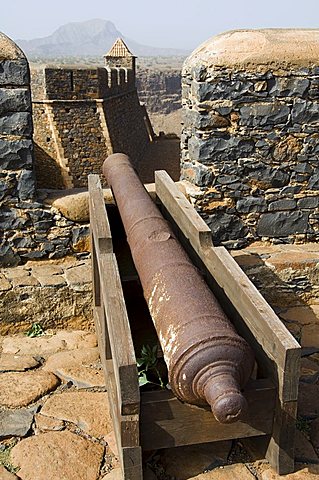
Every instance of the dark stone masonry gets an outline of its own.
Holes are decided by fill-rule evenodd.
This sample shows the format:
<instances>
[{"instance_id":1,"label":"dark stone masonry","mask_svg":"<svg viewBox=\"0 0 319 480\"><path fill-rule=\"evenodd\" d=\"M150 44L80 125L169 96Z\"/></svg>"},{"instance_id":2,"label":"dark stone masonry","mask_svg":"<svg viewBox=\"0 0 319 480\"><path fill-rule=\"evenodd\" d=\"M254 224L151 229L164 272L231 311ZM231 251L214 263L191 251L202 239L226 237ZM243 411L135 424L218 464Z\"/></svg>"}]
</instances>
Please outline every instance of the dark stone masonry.
<instances>
[{"instance_id":1,"label":"dark stone masonry","mask_svg":"<svg viewBox=\"0 0 319 480\"><path fill-rule=\"evenodd\" d=\"M70 254L81 256L83 249L82 245L87 245L88 225L73 222L64 217L54 208L44 205L36 188L37 183L34 167L33 129L30 84L29 65L22 51L5 35L0 34L0 266L14 266L32 260L36 260L44 258L60 258Z\"/></svg>"},{"instance_id":2,"label":"dark stone masonry","mask_svg":"<svg viewBox=\"0 0 319 480\"><path fill-rule=\"evenodd\" d=\"M0 35L0 266L10 267L25 263L31 260L57 259L70 255L80 258L89 254L89 232L88 219L76 221L63 215L58 209L46 202L48 192L40 189L61 189L87 186L87 176L91 173L100 173L103 160L114 151L121 151L129 154L136 163L150 141L145 121L146 111L140 106L135 85L135 58L120 39L105 57L106 68L90 69L66 68L47 68L33 72L31 104L30 75L28 62L22 51L4 33Z\"/></svg>"},{"instance_id":3,"label":"dark stone masonry","mask_svg":"<svg viewBox=\"0 0 319 480\"><path fill-rule=\"evenodd\" d=\"M275 243L286 243L315 241L319 239L319 145L318 141L319 111L319 30L261 30L257 31L233 31L214 37L202 45L186 60L183 70L183 93L184 127L182 137L182 178L190 181L197 187L193 192L193 202L211 228L215 242L235 249L256 240L270 240Z\"/></svg>"}]
</instances>

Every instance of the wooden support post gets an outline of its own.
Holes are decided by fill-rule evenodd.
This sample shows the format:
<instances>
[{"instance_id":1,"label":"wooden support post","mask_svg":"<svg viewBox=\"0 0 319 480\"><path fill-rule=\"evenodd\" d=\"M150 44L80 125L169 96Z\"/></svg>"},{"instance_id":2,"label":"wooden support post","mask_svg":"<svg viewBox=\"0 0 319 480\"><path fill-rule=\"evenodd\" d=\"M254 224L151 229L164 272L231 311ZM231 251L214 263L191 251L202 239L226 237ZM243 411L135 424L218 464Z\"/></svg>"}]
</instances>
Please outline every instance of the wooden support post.
<instances>
[{"instance_id":1,"label":"wooden support post","mask_svg":"<svg viewBox=\"0 0 319 480\"><path fill-rule=\"evenodd\" d=\"M134 351L117 264L113 251L111 231L105 207L100 181L98 175L89 175L89 202L91 225L91 241L93 280L94 317L100 352L106 382L111 414L123 477L124 480L142 480L142 462L141 449L139 441L139 420L140 402L136 363Z\"/></svg>"}]
</instances>

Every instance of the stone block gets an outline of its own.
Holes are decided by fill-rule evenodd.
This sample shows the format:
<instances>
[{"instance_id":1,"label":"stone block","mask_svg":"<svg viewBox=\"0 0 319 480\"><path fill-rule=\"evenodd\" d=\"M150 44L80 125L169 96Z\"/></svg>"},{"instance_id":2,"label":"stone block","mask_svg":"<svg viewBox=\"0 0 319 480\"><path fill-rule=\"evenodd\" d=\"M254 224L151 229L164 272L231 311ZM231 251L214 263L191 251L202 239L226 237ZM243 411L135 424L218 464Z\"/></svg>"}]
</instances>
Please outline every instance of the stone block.
<instances>
[{"instance_id":1,"label":"stone block","mask_svg":"<svg viewBox=\"0 0 319 480\"><path fill-rule=\"evenodd\" d=\"M230 125L230 122L228 118L221 115L217 113L204 112L200 112L192 109L193 110L184 110L183 121L185 126L187 126L198 129L201 129L224 128Z\"/></svg>"},{"instance_id":2,"label":"stone block","mask_svg":"<svg viewBox=\"0 0 319 480\"><path fill-rule=\"evenodd\" d=\"M222 81L218 77L216 80L209 82L193 82L192 89L192 94L199 103L204 101L211 100L230 99L232 100L244 97L245 99L245 95L250 95L253 91L253 83L249 81L237 80Z\"/></svg>"},{"instance_id":3,"label":"stone block","mask_svg":"<svg viewBox=\"0 0 319 480\"><path fill-rule=\"evenodd\" d=\"M25 227L28 223L28 219L26 215L20 215L20 213L18 209L7 207L2 207L1 211L0 212L0 229L5 230L13 230Z\"/></svg>"},{"instance_id":4,"label":"stone block","mask_svg":"<svg viewBox=\"0 0 319 480\"><path fill-rule=\"evenodd\" d=\"M312 196L308 197L300 198L297 202L297 206L302 209L313 209L318 207L319 205L319 198L316 196Z\"/></svg>"},{"instance_id":5,"label":"stone block","mask_svg":"<svg viewBox=\"0 0 319 480\"><path fill-rule=\"evenodd\" d=\"M17 59L13 60L2 60L0 63L0 85L17 86L21 86L28 85L30 80L28 63L26 59Z\"/></svg>"},{"instance_id":6,"label":"stone block","mask_svg":"<svg viewBox=\"0 0 319 480\"><path fill-rule=\"evenodd\" d=\"M309 88L310 82L307 78L299 77L276 77L268 81L268 87L270 95L276 97L303 97Z\"/></svg>"},{"instance_id":7,"label":"stone block","mask_svg":"<svg viewBox=\"0 0 319 480\"><path fill-rule=\"evenodd\" d=\"M296 201L292 199L282 199L270 203L269 206L269 211L273 211L290 210L294 210L296 207Z\"/></svg>"},{"instance_id":8,"label":"stone block","mask_svg":"<svg viewBox=\"0 0 319 480\"><path fill-rule=\"evenodd\" d=\"M286 237L298 233L306 233L308 229L308 218L309 214L303 212L297 211L295 212L284 212L266 213L262 214L258 223L257 230L257 234L262 237Z\"/></svg>"},{"instance_id":9,"label":"stone block","mask_svg":"<svg viewBox=\"0 0 319 480\"><path fill-rule=\"evenodd\" d=\"M255 180L261 187L266 188L277 188L286 186L289 182L290 178L288 173L278 168L274 168L270 166L264 166L262 167L248 172L248 176L251 180Z\"/></svg>"},{"instance_id":10,"label":"stone block","mask_svg":"<svg viewBox=\"0 0 319 480\"><path fill-rule=\"evenodd\" d=\"M319 190L319 173L316 173L309 178L308 187L309 189L318 190Z\"/></svg>"},{"instance_id":11,"label":"stone block","mask_svg":"<svg viewBox=\"0 0 319 480\"><path fill-rule=\"evenodd\" d=\"M19 177L18 184L18 189L17 187L19 197L22 201L26 200L33 199L35 194L35 176L33 170L22 170Z\"/></svg>"},{"instance_id":12,"label":"stone block","mask_svg":"<svg viewBox=\"0 0 319 480\"><path fill-rule=\"evenodd\" d=\"M30 429L32 424L35 410L35 408L22 408L24 409L10 410L4 410L0 411L0 437L6 437L15 436L22 437L26 435Z\"/></svg>"},{"instance_id":13,"label":"stone block","mask_svg":"<svg viewBox=\"0 0 319 480\"><path fill-rule=\"evenodd\" d=\"M32 143L31 139L11 140L5 140L0 138L0 164L1 170L17 170L27 168L31 168L33 160L32 156L33 154Z\"/></svg>"},{"instance_id":14,"label":"stone block","mask_svg":"<svg viewBox=\"0 0 319 480\"><path fill-rule=\"evenodd\" d=\"M32 120L31 113L27 112L17 112L11 113L11 112L7 114L0 117L0 134L5 135L21 135L32 136Z\"/></svg>"},{"instance_id":15,"label":"stone block","mask_svg":"<svg viewBox=\"0 0 319 480\"><path fill-rule=\"evenodd\" d=\"M242 106L240 109L240 125L246 126L257 127L269 127L280 124L285 124L288 120L290 110L288 106L281 103L277 102L275 103L255 103L251 105Z\"/></svg>"},{"instance_id":16,"label":"stone block","mask_svg":"<svg viewBox=\"0 0 319 480\"><path fill-rule=\"evenodd\" d=\"M296 99L293 106L291 113L291 119L293 123L308 124L315 123L319 122L319 102L313 102L305 100Z\"/></svg>"},{"instance_id":17,"label":"stone block","mask_svg":"<svg viewBox=\"0 0 319 480\"><path fill-rule=\"evenodd\" d=\"M79 291L87 288L86 285L91 284L92 279L91 278L91 268L87 264L82 266L75 267L68 269L65 273L65 277L67 281L69 286Z\"/></svg>"},{"instance_id":18,"label":"stone block","mask_svg":"<svg viewBox=\"0 0 319 480\"><path fill-rule=\"evenodd\" d=\"M4 88L0 88L0 116L8 112L31 112L31 98L29 89L25 88L18 88L12 89Z\"/></svg>"},{"instance_id":19,"label":"stone block","mask_svg":"<svg viewBox=\"0 0 319 480\"><path fill-rule=\"evenodd\" d=\"M256 197L248 196L242 199L238 200L236 206L237 211L241 213L261 212L265 212L267 209L267 203L264 198L260 197Z\"/></svg>"},{"instance_id":20,"label":"stone block","mask_svg":"<svg viewBox=\"0 0 319 480\"><path fill-rule=\"evenodd\" d=\"M237 158L251 155L254 150L254 141L248 138L226 134L222 136L214 136L205 141L194 136L190 139L188 143L190 158L197 161L208 164L213 164L213 162L221 160L225 161L226 159L231 160L237 160Z\"/></svg>"},{"instance_id":21,"label":"stone block","mask_svg":"<svg viewBox=\"0 0 319 480\"><path fill-rule=\"evenodd\" d=\"M240 218L234 215L219 212L209 216L206 222L210 228L212 232L213 241L217 244L219 244L224 241L233 240L245 237L248 231L243 222Z\"/></svg>"},{"instance_id":22,"label":"stone block","mask_svg":"<svg viewBox=\"0 0 319 480\"><path fill-rule=\"evenodd\" d=\"M12 267L16 266L20 263L21 259L19 255L13 251L13 250L10 245L7 244L9 243L4 243L0 244L0 264L5 267ZM0 229L1 227L1 219L0 221Z\"/></svg>"}]
</instances>

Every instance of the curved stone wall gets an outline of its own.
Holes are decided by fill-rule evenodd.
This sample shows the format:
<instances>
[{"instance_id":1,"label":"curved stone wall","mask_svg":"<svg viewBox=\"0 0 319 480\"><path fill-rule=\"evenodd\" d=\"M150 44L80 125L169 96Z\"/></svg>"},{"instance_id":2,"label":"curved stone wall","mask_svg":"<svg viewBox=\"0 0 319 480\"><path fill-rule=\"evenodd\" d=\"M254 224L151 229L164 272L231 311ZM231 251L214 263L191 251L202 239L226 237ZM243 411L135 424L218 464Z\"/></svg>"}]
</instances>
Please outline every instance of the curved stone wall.
<instances>
[{"instance_id":1,"label":"curved stone wall","mask_svg":"<svg viewBox=\"0 0 319 480\"><path fill-rule=\"evenodd\" d=\"M182 75L183 93L184 127L182 137L182 178L194 183L193 201L211 228L215 243L234 248L242 246L254 240L270 240L277 243L316 241L319 237L319 133L319 30L282 30L270 29L233 31L213 37L197 49L185 62Z\"/></svg>"},{"instance_id":2,"label":"curved stone wall","mask_svg":"<svg viewBox=\"0 0 319 480\"><path fill-rule=\"evenodd\" d=\"M69 254L80 254L84 251L88 252L88 243L81 240L88 237L88 226L71 221L65 218L56 210L50 206L44 205L37 191L34 170L33 145L32 138L33 129L31 109L30 80L28 61L25 56L12 40L0 32L0 266L14 266L31 259L52 258L59 258Z\"/></svg>"}]
</instances>

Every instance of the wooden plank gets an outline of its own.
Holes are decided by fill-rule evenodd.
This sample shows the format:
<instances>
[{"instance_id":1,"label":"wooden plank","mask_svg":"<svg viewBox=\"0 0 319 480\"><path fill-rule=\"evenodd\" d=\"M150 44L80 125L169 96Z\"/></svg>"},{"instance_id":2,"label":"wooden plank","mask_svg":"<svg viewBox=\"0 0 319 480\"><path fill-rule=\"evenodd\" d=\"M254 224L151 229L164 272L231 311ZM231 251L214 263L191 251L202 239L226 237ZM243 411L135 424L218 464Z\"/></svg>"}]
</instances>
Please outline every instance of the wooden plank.
<instances>
[{"instance_id":1,"label":"wooden plank","mask_svg":"<svg viewBox=\"0 0 319 480\"><path fill-rule=\"evenodd\" d=\"M298 395L298 380L300 356L300 346L280 320L273 310L265 300L257 289L224 247L214 247L206 250L203 255L205 259L205 264L227 296L231 301L240 315L246 323L250 331L266 353L269 358L273 360L278 370L278 376L279 384L282 388L280 395L281 400L286 401L296 400Z\"/></svg>"},{"instance_id":2,"label":"wooden plank","mask_svg":"<svg viewBox=\"0 0 319 480\"><path fill-rule=\"evenodd\" d=\"M139 403L140 399L135 355L131 333L118 270L116 259L114 254L102 254L98 259L99 272L101 284L101 291L106 318L114 367L114 372L119 391L118 394L121 414L134 414L139 412Z\"/></svg>"},{"instance_id":3,"label":"wooden plank","mask_svg":"<svg viewBox=\"0 0 319 480\"><path fill-rule=\"evenodd\" d=\"M294 471L294 458L295 436L295 424L297 412L297 401L281 403L278 398L275 408L275 415L272 433L266 452L266 458L279 475L287 474Z\"/></svg>"},{"instance_id":4,"label":"wooden plank","mask_svg":"<svg viewBox=\"0 0 319 480\"><path fill-rule=\"evenodd\" d=\"M99 176L94 174L88 175L89 202L90 222L90 226L94 239L97 251L98 249L100 253L109 253L113 252L111 231L106 212L104 198Z\"/></svg>"},{"instance_id":5,"label":"wooden plank","mask_svg":"<svg viewBox=\"0 0 319 480\"><path fill-rule=\"evenodd\" d=\"M192 244L198 245L204 248L212 246L212 238L211 231L205 222L198 214L182 192L178 189L173 181L166 171L155 171L155 182L156 194L165 207L176 222L186 237L190 240ZM172 184L174 188L172 190Z\"/></svg>"},{"instance_id":6,"label":"wooden plank","mask_svg":"<svg viewBox=\"0 0 319 480\"><path fill-rule=\"evenodd\" d=\"M139 415L121 415L119 406L116 379L114 374L113 361L108 359L105 364L105 375L111 415L117 447L122 474L123 479L142 480L142 459L141 448L139 444Z\"/></svg>"},{"instance_id":7,"label":"wooden plank","mask_svg":"<svg viewBox=\"0 0 319 480\"><path fill-rule=\"evenodd\" d=\"M112 358L111 348L109 338L107 326L105 318L104 308L100 307L95 307L93 311L94 320L97 333L99 350L100 355L102 364L104 360L108 360Z\"/></svg>"},{"instance_id":8,"label":"wooden plank","mask_svg":"<svg viewBox=\"0 0 319 480\"><path fill-rule=\"evenodd\" d=\"M142 461L142 451L141 447L127 447L123 449L123 458L124 476L124 480L143 480Z\"/></svg>"},{"instance_id":9,"label":"wooden plank","mask_svg":"<svg viewBox=\"0 0 319 480\"><path fill-rule=\"evenodd\" d=\"M245 397L248 401L249 411L247 420L225 425L216 421L209 408L201 408L182 403L169 391L142 393L141 400L140 426L141 432L141 444L144 449L154 449L201 443L252 436L269 434L272 430L275 395L275 388L269 380L257 380L251 382L245 390Z\"/></svg>"},{"instance_id":10,"label":"wooden plank","mask_svg":"<svg viewBox=\"0 0 319 480\"><path fill-rule=\"evenodd\" d=\"M298 387L296 379L298 375L300 352L300 346L283 324L259 292L224 247L213 247L207 238L211 233L208 227L184 196L177 190L175 185L166 172L161 171L155 173L156 192L163 205L181 230L218 284L223 290L235 308L265 352L279 368L279 372L286 378L280 380L281 384L280 395L282 400L296 400Z\"/></svg>"},{"instance_id":11,"label":"wooden plank","mask_svg":"<svg viewBox=\"0 0 319 480\"><path fill-rule=\"evenodd\" d=\"M100 282L97 263L96 253L96 249L94 239L92 232L92 229L90 229L90 235L91 257L91 274L92 280L93 302L93 306L100 306L101 304L100 291Z\"/></svg>"}]
</instances>

